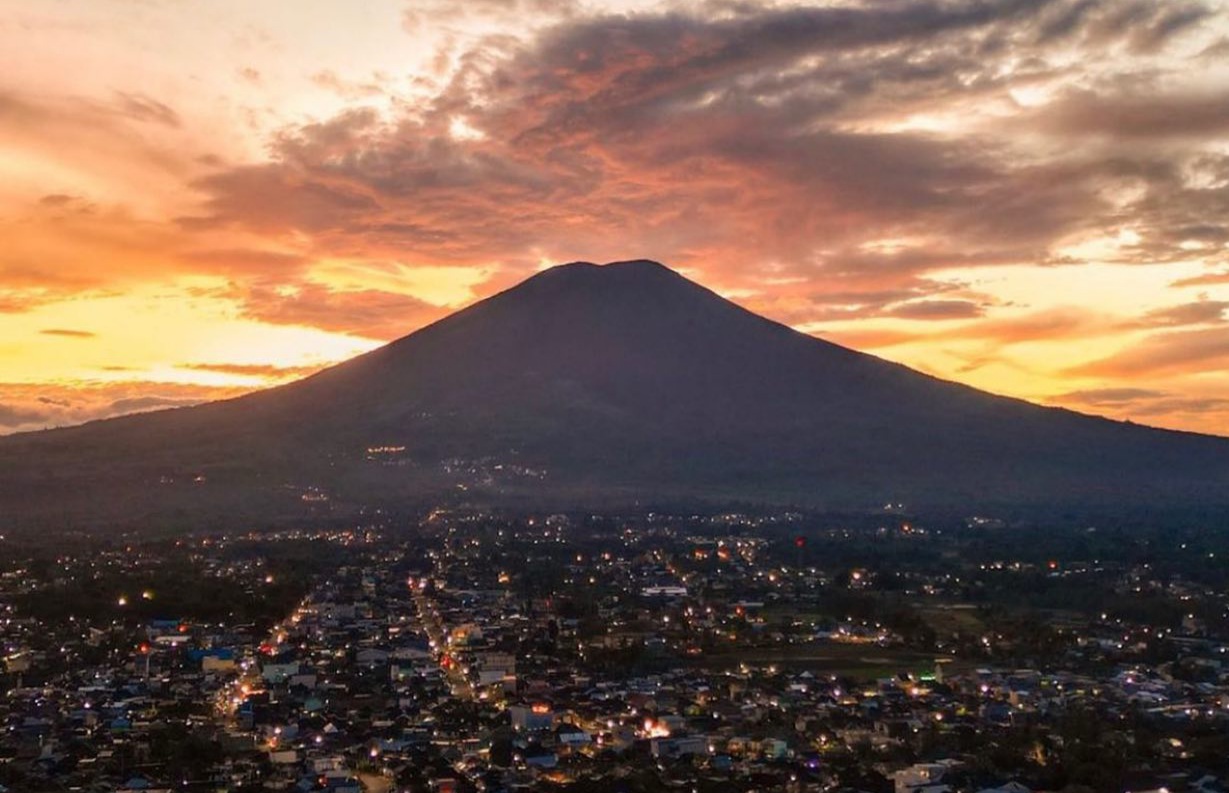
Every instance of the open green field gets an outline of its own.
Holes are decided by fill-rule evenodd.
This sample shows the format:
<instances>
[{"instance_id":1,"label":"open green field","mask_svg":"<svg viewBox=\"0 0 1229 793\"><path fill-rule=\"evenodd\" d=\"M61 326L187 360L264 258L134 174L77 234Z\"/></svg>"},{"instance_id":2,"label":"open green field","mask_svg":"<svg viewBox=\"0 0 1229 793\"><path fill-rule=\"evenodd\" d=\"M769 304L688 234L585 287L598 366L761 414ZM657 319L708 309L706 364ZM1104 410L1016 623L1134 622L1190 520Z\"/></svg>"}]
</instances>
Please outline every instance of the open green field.
<instances>
[{"instance_id":1,"label":"open green field","mask_svg":"<svg viewBox=\"0 0 1229 793\"><path fill-rule=\"evenodd\" d=\"M974 607L964 607L960 605L949 605L947 606L931 606L918 608L917 612L930 628L940 635L963 634L977 635L985 631L985 625Z\"/></svg>"},{"instance_id":2,"label":"open green field","mask_svg":"<svg viewBox=\"0 0 1229 793\"><path fill-rule=\"evenodd\" d=\"M785 669L864 679L873 679L895 675L902 672L919 673L930 673L934 671L938 656L932 653L923 653L903 648L885 648L870 644L860 645L833 643L817 643L766 648L750 648L705 654L694 659L693 665L714 669L731 668L744 664L761 667L775 665ZM949 674L967 670L972 665L945 657L944 673Z\"/></svg>"}]
</instances>

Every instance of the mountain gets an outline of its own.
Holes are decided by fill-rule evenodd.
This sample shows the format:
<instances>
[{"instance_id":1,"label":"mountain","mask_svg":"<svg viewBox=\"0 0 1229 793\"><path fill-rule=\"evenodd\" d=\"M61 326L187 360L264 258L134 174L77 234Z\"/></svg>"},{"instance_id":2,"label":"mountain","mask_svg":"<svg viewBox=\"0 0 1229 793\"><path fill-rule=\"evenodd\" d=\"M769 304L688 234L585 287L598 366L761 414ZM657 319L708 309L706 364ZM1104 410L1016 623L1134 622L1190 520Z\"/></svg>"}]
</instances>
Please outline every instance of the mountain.
<instances>
[{"instance_id":1,"label":"mountain","mask_svg":"<svg viewBox=\"0 0 1229 793\"><path fill-rule=\"evenodd\" d=\"M750 502L850 509L897 501L921 508L975 511L980 508L1123 510L1229 507L1229 440L1131 425L987 394L820 340L753 314L655 262L633 261L600 265L577 263L555 267L384 347L291 384L226 401L0 438L0 528L110 525L221 526L353 509L464 503L500 506L581 507Z\"/></svg>"}]
</instances>

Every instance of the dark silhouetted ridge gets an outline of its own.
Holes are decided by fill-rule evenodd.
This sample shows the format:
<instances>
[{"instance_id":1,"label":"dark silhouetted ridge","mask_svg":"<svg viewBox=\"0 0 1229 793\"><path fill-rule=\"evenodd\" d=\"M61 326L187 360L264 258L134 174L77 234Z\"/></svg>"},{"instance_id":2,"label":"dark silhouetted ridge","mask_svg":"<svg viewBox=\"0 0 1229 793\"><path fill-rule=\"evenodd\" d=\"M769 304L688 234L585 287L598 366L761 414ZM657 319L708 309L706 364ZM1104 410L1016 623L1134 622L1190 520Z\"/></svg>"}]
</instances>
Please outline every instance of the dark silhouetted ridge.
<instances>
[{"instance_id":1,"label":"dark silhouetted ridge","mask_svg":"<svg viewBox=\"0 0 1229 793\"><path fill-rule=\"evenodd\" d=\"M1106 513L1159 509L1217 510L1229 505L1229 440L1140 427L986 394L808 336L749 312L654 261L635 260L602 265L578 262L555 267L393 343L293 384L228 401L0 439L0 512L11 525L72 526L115 523L224 526L239 520L459 502L501 506L593 507L651 503L771 503L848 509L895 501L937 509L1085 510Z\"/></svg>"}]
</instances>

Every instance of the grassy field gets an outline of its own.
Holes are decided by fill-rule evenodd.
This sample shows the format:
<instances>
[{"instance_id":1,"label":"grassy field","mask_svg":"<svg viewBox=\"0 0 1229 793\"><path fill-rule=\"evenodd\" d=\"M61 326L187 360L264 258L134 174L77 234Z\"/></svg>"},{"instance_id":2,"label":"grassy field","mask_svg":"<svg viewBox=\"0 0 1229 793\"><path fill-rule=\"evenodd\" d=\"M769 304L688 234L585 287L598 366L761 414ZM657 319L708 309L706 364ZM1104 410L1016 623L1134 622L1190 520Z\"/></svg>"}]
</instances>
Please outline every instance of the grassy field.
<instances>
[{"instance_id":1,"label":"grassy field","mask_svg":"<svg viewBox=\"0 0 1229 793\"><path fill-rule=\"evenodd\" d=\"M736 667L741 664L760 667L774 665L785 669L855 678L870 679L892 676L902 672L929 673L934 671L937 658L934 654L918 652L902 648L886 648L873 645L857 645L834 643L820 643L766 648L753 648L706 654L694 660L695 665L716 669ZM945 673L951 673L964 668L957 660L943 664Z\"/></svg>"},{"instance_id":2,"label":"grassy field","mask_svg":"<svg viewBox=\"0 0 1229 793\"><path fill-rule=\"evenodd\" d=\"M984 632L985 626L975 608L957 606L934 606L918 608L917 612L935 633L944 636L960 633L976 635Z\"/></svg>"}]
</instances>

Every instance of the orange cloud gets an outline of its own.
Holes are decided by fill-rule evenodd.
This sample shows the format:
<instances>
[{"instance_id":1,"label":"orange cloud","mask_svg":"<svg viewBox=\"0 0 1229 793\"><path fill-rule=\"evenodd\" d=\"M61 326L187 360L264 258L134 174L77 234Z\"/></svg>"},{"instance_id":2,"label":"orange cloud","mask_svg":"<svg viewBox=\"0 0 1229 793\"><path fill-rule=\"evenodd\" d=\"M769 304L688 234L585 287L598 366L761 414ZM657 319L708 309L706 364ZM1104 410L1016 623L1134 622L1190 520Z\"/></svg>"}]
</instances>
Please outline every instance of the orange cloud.
<instances>
[{"instance_id":1,"label":"orange cloud","mask_svg":"<svg viewBox=\"0 0 1229 793\"><path fill-rule=\"evenodd\" d=\"M73 329L67 329L53 328L51 329L43 329L38 332L44 335L55 336L67 338L89 339L97 336L95 332Z\"/></svg>"},{"instance_id":2,"label":"orange cloud","mask_svg":"<svg viewBox=\"0 0 1229 793\"><path fill-rule=\"evenodd\" d=\"M1068 374L1085 377L1134 378L1167 374L1200 372L1211 368L1220 369L1229 361L1229 328L1210 328L1206 329L1174 331L1156 334L1111 356L1070 369Z\"/></svg>"},{"instance_id":3,"label":"orange cloud","mask_svg":"<svg viewBox=\"0 0 1229 793\"><path fill-rule=\"evenodd\" d=\"M179 368L197 371L214 372L237 375L245 377L254 377L266 380L283 380L296 379L312 374L325 368L326 364L303 366L281 366L270 364L201 363L178 364Z\"/></svg>"},{"instance_id":4,"label":"orange cloud","mask_svg":"<svg viewBox=\"0 0 1229 793\"><path fill-rule=\"evenodd\" d=\"M1229 398L1213 396L1184 396L1154 389L1121 387L1080 390L1057 395L1047 400L1054 404L1086 412L1093 412L1119 419L1154 423L1160 419L1177 428L1205 431L1210 427L1223 426L1223 422L1229 418Z\"/></svg>"},{"instance_id":5,"label":"orange cloud","mask_svg":"<svg viewBox=\"0 0 1229 793\"><path fill-rule=\"evenodd\" d=\"M398 338L449 313L446 309L411 296L372 289L353 290L337 289L307 280L283 283L237 283L219 293L237 301L242 316L273 324L299 325L382 340Z\"/></svg>"}]
</instances>

